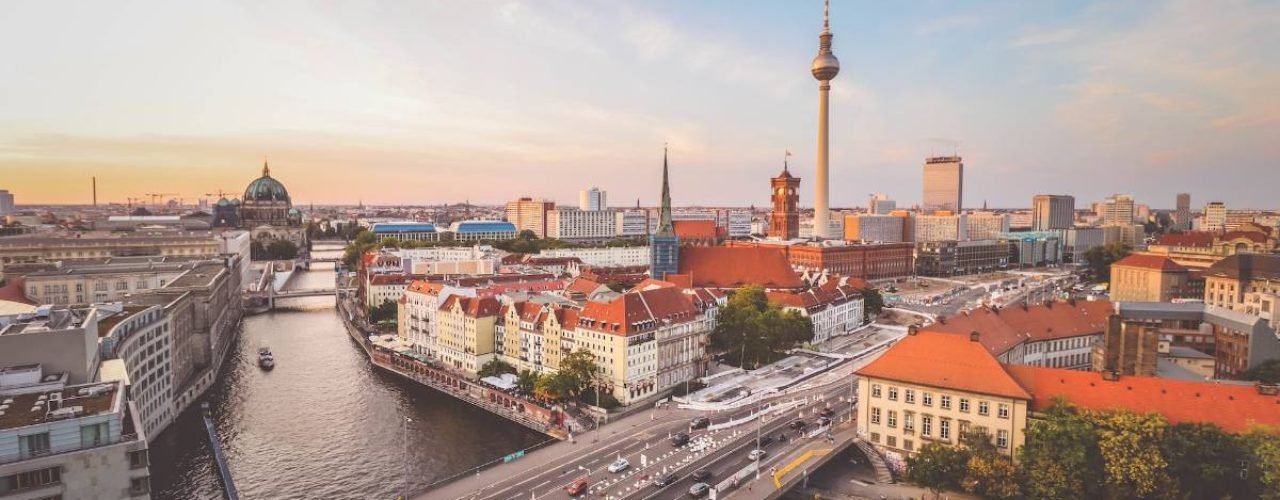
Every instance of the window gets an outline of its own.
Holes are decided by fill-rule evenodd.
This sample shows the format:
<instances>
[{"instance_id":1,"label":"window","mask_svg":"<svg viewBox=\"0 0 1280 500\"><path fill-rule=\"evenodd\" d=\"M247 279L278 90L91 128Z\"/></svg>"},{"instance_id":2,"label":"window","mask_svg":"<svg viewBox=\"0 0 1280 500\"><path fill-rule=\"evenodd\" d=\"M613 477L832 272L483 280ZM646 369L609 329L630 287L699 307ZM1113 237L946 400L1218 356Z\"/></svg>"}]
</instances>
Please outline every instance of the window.
<instances>
[{"instance_id":1,"label":"window","mask_svg":"<svg viewBox=\"0 0 1280 500\"><path fill-rule=\"evenodd\" d=\"M978 414L984 416L989 415L989 403L985 401L980 401L978 405Z\"/></svg>"},{"instance_id":2,"label":"window","mask_svg":"<svg viewBox=\"0 0 1280 500\"><path fill-rule=\"evenodd\" d=\"M950 419L942 418L939 422L939 438L945 441L950 439Z\"/></svg>"},{"instance_id":3,"label":"window","mask_svg":"<svg viewBox=\"0 0 1280 500\"><path fill-rule=\"evenodd\" d=\"M970 428L970 422L961 420L959 423L959 432L961 438L965 437L969 432Z\"/></svg>"},{"instance_id":4,"label":"window","mask_svg":"<svg viewBox=\"0 0 1280 500\"><path fill-rule=\"evenodd\" d=\"M140 450L129 452L130 468L134 469L141 468L149 467L149 461L148 450L144 449L145 450Z\"/></svg>"},{"instance_id":5,"label":"window","mask_svg":"<svg viewBox=\"0 0 1280 500\"><path fill-rule=\"evenodd\" d=\"M879 443L880 441L880 434L876 432L872 432L871 435L871 441L875 443Z\"/></svg>"},{"instance_id":6,"label":"window","mask_svg":"<svg viewBox=\"0 0 1280 500\"><path fill-rule=\"evenodd\" d=\"M42 433L20 436L19 441L19 447L22 456L28 458L48 454L50 450L50 442L48 432Z\"/></svg>"},{"instance_id":7,"label":"window","mask_svg":"<svg viewBox=\"0 0 1280 500\"><path fill-rule=\"evenodd\" d=\"M932 435L932 416L928 415L921 415L921 435L927 437Z\"/></svg>"},{"instance_id":8,"label":"window","mask_svg":"<svg viewBox=\"0 0 1280 500\"><path fill-rule=\"evenodd\" d=\"M940 398L940 407L943 409L951 409L951 397L947 395L941 395Z\"/></svg>"},{"instance_id":9,"label":"window","mask_svg":"<svg viewBox=\"0 0 1280 500\"><path fill-rule=\"evenodd\" d=\"M915 400L915 391L912 389L905 389L905 402L909 404L914 404Z\"/></svg>"},{"instance_id":10,"label":"window","mask_svg":"<svg viewBox=\"0 0 1280 500\"><path fill-rule=\"evenodd\" d=\"M881 409L873 407L871 410L871 424L879 424L881 420Z\"/></svg>"},{"instance_id":11,"label":"window","mask_svg":"<svg viewBox=\"0 0 1280 500\"><path fill-rule=\"evenodd\" d=\"M887 399L894 401L898 400L898 391L896 387L890 386L888 389L888 395Z\"/></svg>"},{"instance_id":12,"label":"window","mask_svg":"<svg viewBox=\"0 0 1280 500\"><path fill-rule=\"evenodd\" d=\"M59 483L61 471L61 467L51 467L49 468L41 469L0 477L0 495L13 492L36 488Z\"/></svg>"},{"instance_id":13,"label":"window","mask_svg":"<svg viewBox=\"0 0 1280 500\"><path fill-rule=\"evenodd\" d=\"M107 437L107 423L98 423L100 424L87 425L81 426L81 447L84 448L99 446L105 442Z\"/></svg>"},{"instance_id":14,"label":"window","mask_svg":"<svg viewBox=\"0 0 1280 500\"><path fill-rule=\"evenodd\" d=\"M887 415L887 426L894 429L897 425L897 412L890 410Z\"/></svg>"},{"instance_id":15,"label":"window","mask_svg":"<svg viewBox=\"0 0 1280 500\"><path fill-rule=\"evenodd\" d=\"M933 394L925 391L922 395L922 404L925 406L932 406L933 402Z\"/></svg>"},{"instance_id":16,"label":"window","mask_svg":"<svg viewBox=\"0 0 1280 500\"><path fill-rule=\"evenodd\" d=\"M896 437L894 436L886 436L886 445L890 447L896 447Z\"/></svg>"},{"instance_id":17,"label":"window","mask_svg":"<svg viewBox=\"0 0 1280 500\"><path fill-rule=\"evenodd\" d=\"M903 428L904 432L914 432L914 415L910 412L904 412L903 417Z\"/></svg>"},{"instance_id":18,"label":"window","mask_svg":"<svg viewBox=\"0 0 1280 500\"><path fill-rule=\"evenodd\" d=\"M912 440L904 439L903 444L904 442L904 449L908 451L913 451L914 449L914 444Z\"/></svg>"},{"instance_id":19,"label":"window","mask_svg":"<svg viewBox=\"0 0 1280 500\"><path fill-rule=\"evenodd\" d=\"M1010 410L1010 405L1002 403L998 405L998 417L1005 419L1009 418Z\"/></svg>"},{"instance_id":20,"label":"window","mask_svg":"<svg viewBox=\"0 0 1280 500\"><path fill-rule=\"evenodd\" d=\"M149 476L130 478L130 494L134 496L149 493Z\"/></svg>"},{"instance_id":21,"label":"window","mask_svg":"<svg viewBox=\"0 0 1280 500\"><path fill-rule=\"evenodd\" d=\"M878 384L873 384L871 387L871 393L872 397L877 398L881 397L881 386Z\"/></svg>"},{"instance_id":22,"label":"window","mask_svg":"<svg viewBox=\"0 0 1280 500\"><path fill-rule=\"evenodd\" d=\"M966 413L970 412L970 404L968 398L959 398L959 411Z\"/></svg>"},{"instance_id":23,"label":"window","mask_svg":"<svg viewBox=\"0 0 1280 500\"><path fill-rule=\"evenodd\" d=\"M97 291L107 291L108 289L107 284L108 283L104 282L99 281L101 282L95 282L94 286L94 290Z\"/></svg>"},{"instance_id":24,"label":"window","mask_svg":"<svg viewBox=\"0 0 1280 500\"><path fill-rule=\"evenodd\" d=\"M997 447L1003 449L1008 447L1008 430L998 430L997 432L996 443Z\"/></svg>"},{"instance_id":25,"label":"window","mask_svg":"<svg viewBox=\"0 0 1280 500\"><path fill-rule=\"evenodd\" d=\"M115 286L115 290L120 291L128 290L128 286L127 281L123 280L121 280L116 282Z\"/></svg>"}]
</instances>

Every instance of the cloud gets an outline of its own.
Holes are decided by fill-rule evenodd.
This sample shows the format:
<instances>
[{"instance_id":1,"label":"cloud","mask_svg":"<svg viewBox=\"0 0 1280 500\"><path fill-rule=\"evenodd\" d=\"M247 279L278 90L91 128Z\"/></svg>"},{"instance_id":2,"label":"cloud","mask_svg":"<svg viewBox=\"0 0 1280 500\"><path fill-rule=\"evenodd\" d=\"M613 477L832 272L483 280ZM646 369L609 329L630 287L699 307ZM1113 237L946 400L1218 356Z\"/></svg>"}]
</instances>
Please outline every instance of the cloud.
<instances>
[{"instance_id":1,"label":"cloud","mask_svg":"<svg viewBox=\"0 0 1280 500\"><path fill-rule=\"evenodd\" d=\"M1072 28L1060 28L1062 29L1039 30L1023 34L1009 42L1009 46L1015 48L1022 48L1063 44L1074 41L1080 36L1080 32L1076 29Z\"/></svg>"}]
</instances>

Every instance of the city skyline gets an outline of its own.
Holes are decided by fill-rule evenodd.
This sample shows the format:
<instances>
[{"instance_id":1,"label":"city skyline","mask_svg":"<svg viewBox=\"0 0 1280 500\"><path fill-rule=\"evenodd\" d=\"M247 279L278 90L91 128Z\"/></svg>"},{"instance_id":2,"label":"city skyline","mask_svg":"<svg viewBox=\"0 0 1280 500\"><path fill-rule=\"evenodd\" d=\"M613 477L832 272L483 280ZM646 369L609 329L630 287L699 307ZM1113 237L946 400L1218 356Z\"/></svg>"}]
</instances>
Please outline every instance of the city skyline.
<instances>
[{"instance_id":1,"label":"city skyline","mask_svg":"<svg viewBox=\"0 0 1280 500\"><path fill-rule=\"evenodd\" d=\"M767 179L778 172L782 149L794 150L791 167L809 186L813 181L814 83L808 70L823 8L817 1L783 6L760 3L730 10L728 3L625 6L506 2L481 4L346 6L322 10L304 6L212 3L190 8L160 4L86 5L71 14L36 4L19 6L0 25L0 51L18 75L0 82L0 170L19 204L89 203L91 176L97 176L99 202L118 202L150 192L176 191L187 200L221 189L236 193L266 157L277 176L294 188L298 203L429 204L465 201L495 204L526 194L573 206L579 191L595 185L613 195L614 204L656 206L658 144L671 142L676 205L768 205ZM1027 207L1034 193L1071 193L1082 205L1120 191L1156 208L1173 208L1176 193L1190 190L1196 202L1223 200L1232 208L1269 208L1264 186L1237 188L1238 179L1266 176L1279 150L1268 138L1280 124L1279 73L1270 26L1280 19L1280 7L1259 2L1063 6L1006 4L897 6L837 1L830 12L843 68L831 102L831 206L865 206L867 193L884 192L904 207L920 201L920 162L927 156L957 152L966 158L966 206ZM813 192L801 192L800 206L813 207ZM1200 36L1186 36L1186 26L1200 26Z\"/></svg>"}]
</instances>

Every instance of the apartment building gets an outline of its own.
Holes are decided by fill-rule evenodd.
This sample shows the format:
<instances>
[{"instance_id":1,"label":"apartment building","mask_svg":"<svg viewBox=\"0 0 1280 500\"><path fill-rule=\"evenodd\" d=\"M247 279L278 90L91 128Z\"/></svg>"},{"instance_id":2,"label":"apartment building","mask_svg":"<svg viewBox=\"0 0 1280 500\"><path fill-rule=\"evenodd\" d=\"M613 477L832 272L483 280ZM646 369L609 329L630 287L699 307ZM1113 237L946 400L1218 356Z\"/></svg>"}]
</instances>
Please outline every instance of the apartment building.
<instances>
[{"instance_id":1,"label":"apartment building","mask_svg":"<svg viewBox=\"0 0 1280 500\"><path fill-rule=\"evenodd\" d=\"M495 297L466 297L458 295L451 295L442 302L436 317L436 326L435 353L438 360L445 365L455 370L474 376L483 365L495 357L495 326L499 318L500 302Z\"/></svg>"},{"instance_id":2,"label":"apartment building","mask_svg":"<svg viewBox=\"0 0 1280 500\"><path fill-rule=\"evenodd\" d=\"M564 240L589 242L594 241L606 241L617 237L617 215L611 210L585 210L566 208L547 211L547 237Z\"/></svg>"},{"instance_id":3,"label":"apartment building","mask_svg":"<svg viewBox=\"0 0 1280 500\"><path fill-rule=\"evenodd\" d=\"M523 197L507 203L506 208L506 221L514 224L517 232L526 230L533 231L537 237L543 238L547 237L547 213L555 209L554 202L527 197Z\"/></svg>"},{"instance_id":4,"label":"apartment building","mask_svg":"<svg viewBox=\"0 0 1280 500\"><path fill-rule=\"evenodd\" d=\"M634 246L630 247L609 247L591 248L557 249L542 250L537 256L541 257L564 258L577 258L584 266L599 267L614 267L647 266L650 258L650 248L646 246Z\"/></svg>"},{"instance_id":5,"label":"apartment building","mask_svg":"<svg viewBox=\"0 0 1280 500\"><path fill-rule=\"evenodd\" d=\"M115 257L111 258L62 263L54 270L29 273L25 279L26 295L29 300L42 304L82 304L120 301L130 294L165 287L169 282L207 259L198 257Z\"/></svg>"},{"instance_id":6,"label":"apartment building","mask_svg":"<svg viewBox=\"0 0 1280 500\"><path fill-rule=\"evenodd\" d=\"M841 285L834 279L823 285L800 292L767 292L768 301L777 303L785 310L795 311L811 319L814 327L813 343L822 343L836 336L848 334L863 324L865 320L863 296L859 290L849 285Z\"/></svg>"},{"instance_id":7,"label":"apartment building","mask_svg":"<svg viewBox=\"0 0 1280 500\"><path fill-rule=\"evenodd\" d=\"M1101 340L1108 325L1108 318L1114 310L1110 301L1077 301L1073 299L1040 304L1003 307L983 307L941 319L921 329L930 332L966 335L972 332L980 332L979 342L1001 363L1072 369L1089 369L1091 362L1091 347Z\"/></svg>"},{"instance_id":8,"label":"apartment building","mask_svg":"<svg viewBox=\"0 0 1280 500\"><path fill-rule=\"evenodd\" d=\"M1110 296L1112 300L1124 302L1167 302L1177 298L1198 298L1204 290L1192 291L1192 276L1188 269L1166 257L1155 255L1131 254L1111 265Z\"/></svg>"}]
</instances>

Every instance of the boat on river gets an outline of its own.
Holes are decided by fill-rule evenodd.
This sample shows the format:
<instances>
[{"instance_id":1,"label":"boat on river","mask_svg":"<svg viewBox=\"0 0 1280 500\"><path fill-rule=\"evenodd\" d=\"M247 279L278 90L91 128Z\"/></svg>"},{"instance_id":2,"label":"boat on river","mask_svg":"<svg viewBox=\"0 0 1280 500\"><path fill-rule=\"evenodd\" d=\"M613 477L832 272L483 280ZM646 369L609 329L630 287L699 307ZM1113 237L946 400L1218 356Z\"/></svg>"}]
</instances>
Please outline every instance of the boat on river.
<instances>
[{"instance_id":1,"label":"boat on river","mask_svg":"<svg viewBox=\"0 0 1280 500\"><path fill-rule=\"evenodd\" d=\"M270 370L274 368L274 361L272 353L268 347L263 346L258 349L258 363L260 367L265 370Z\"/></svg>"}]
</instances>

